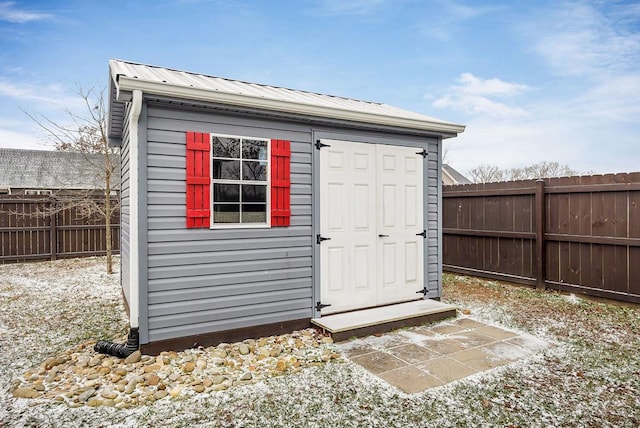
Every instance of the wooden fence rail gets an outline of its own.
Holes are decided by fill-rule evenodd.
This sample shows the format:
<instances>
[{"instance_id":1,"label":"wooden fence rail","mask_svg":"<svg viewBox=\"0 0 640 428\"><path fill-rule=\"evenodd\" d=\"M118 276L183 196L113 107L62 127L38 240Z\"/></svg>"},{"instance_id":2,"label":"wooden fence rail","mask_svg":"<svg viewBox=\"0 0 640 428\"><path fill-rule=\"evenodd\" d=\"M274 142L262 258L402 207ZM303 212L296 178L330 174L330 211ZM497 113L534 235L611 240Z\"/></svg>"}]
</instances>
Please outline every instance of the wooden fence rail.
<instances>
[{"instance_id":1,"label":"wooden fence rail","mask_svg":"<svg viewBox=\"0 0 640 428\"><path fill-rule=\"evenodd\" d=\"M443 187L443 270L474 275L536 286L542 288L546 287L632 302L640 303L640 173L596 176L568 177L525 181L447 186Z\"/></svg>"},{"instance_id":2,"label":"wooden fence rail","mask_svg":"<svg viewBox=\"0 0 640 428\"><path fill-rule=\"evenodd\" d=\"M56 202L53 198L44 198L40 196L11 196L3 195L0 199L0 264L37 260L54 260L62 258L102 255L106 254L106 230L104 219L97 215L87 218L80 215L78 208L54 209ZM120 233L118 213L112 217L112 249L116 255L119 251Z\"/></svg>"}]
</instances>

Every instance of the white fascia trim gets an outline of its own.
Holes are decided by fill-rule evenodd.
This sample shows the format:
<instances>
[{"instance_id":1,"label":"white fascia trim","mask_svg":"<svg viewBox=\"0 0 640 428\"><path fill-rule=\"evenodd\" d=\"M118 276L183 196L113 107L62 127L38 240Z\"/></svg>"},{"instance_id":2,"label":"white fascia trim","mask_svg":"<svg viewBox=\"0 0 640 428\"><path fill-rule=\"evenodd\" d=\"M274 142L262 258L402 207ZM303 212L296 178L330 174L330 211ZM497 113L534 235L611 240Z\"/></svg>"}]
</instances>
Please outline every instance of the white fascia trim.
<instances>
[{"instance_id":1,"label":"white fascia trim","mask_svg":"<svg viewBox=\"0 0 640 428\"><path fill-rule=\"evenodd\" d=\"M453 184L457 184L455 179L448 173L444 167L442 168L442 172L452 183Z\"/></svg>"},{"instance_id":2,"label":"white fascia trim","mask_svg":"<svg viewBox=\"0 0 640 428\"><path fill-rule=\"evenodd\" d=\"M132 104L130 118L129 160L130 166L129 170L130 190L130 229L129 234L130 240L129 263L129 278L130 300L129 304L130 322L130 328L139 328L139 297L140 293L139 274L139 219L139 148L138 133L139 117L141 112L142 102L142 92L139 90L134 90L132 94Z\"/></svg>"},{"instance_id":3,"label":"white fascia trim","mask_svg":"<svg viewBox=\"0 0 640 428\"><path fill-rule=\"evenodd\" d=\"M466 126L441 122L436 122L349 110L265 98L203 89L142 80L120 75L117 82L119 94L125 91L141 90L146 94L152 94L203 101L216 102L225 104L298 114L304 114L316 117L323 117L390 126L429 131L458 134L464 132Z\"/></svg>"}]
</instances>

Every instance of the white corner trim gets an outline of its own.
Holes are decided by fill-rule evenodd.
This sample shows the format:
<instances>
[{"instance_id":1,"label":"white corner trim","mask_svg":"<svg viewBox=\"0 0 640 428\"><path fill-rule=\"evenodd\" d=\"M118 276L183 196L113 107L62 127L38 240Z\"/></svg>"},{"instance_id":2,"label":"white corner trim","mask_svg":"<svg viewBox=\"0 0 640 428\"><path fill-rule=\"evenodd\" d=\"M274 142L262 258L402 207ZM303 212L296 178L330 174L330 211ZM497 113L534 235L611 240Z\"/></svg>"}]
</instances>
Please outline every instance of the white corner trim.
<instances>
[{"instance_id":1,"label":"white corner trim","mask_svg":"<svg viewBox=\"0 0 640 428\"><path fill-rule=\"evenodd\" d=\"M344 109L335 107L329 107L253 96L246 94L238 94L192 87L188 87L167 83L148 81L120 75L117 82L118 92L141 90L146 94L151 94L202 101L216 102L231 105L291 113L345 120L382 125L401 127L413 129L457 134L464 132L466 126L444 122L432 121Z\"/></svg>"},{"instance_id":2,"label":"white corner trim","mask_svg":"<svg viewBox=\"0 0 640 428\"><path fill-rule=\"evenodd\" d=\"M130 231L129 236L130 241L129 268L130 300L129 304L130 322L130 328L139 328L139 296L140 292L139 275L139 241L138 237L139 231L139 158L138 123L142 105L142 92L139 90L134 90L132 96L132 106L130 116L130 128L129 157L130 167L129 171L130 189Z\"/></svg>"}]
</instances>

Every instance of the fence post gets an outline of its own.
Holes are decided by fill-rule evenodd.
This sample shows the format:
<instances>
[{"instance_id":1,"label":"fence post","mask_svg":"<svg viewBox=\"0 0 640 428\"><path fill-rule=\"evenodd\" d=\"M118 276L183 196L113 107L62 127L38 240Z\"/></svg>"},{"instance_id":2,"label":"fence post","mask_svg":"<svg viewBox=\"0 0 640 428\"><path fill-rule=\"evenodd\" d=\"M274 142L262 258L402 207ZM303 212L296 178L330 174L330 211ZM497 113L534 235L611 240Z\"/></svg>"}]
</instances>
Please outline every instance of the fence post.
<instances>
[{"instance_id":1,"label":"fence post","mask_svg":"<svg viewBox=\"0 0 640 428\"><path fill-rule=\"evenodd\" d=\"M55 200L49 202L50 207L49 211L50 223L50 238L51 260L54 261L57 259L57 219L56 204Z\"/></svg>"},{"instance_id":2,"label":"fence post","mask_svg":"<svg viewBox=\"0 0 640 428\"><path fill-rule=\"evenodd\" d=\"M535 215L536 237L536 266L537 270L536 287L539 290L543 290L547 287L545 283L546 277L546 260L545 237L545 181L542 179L538 179L535 184Z\"/></svg>"}]
</instances>

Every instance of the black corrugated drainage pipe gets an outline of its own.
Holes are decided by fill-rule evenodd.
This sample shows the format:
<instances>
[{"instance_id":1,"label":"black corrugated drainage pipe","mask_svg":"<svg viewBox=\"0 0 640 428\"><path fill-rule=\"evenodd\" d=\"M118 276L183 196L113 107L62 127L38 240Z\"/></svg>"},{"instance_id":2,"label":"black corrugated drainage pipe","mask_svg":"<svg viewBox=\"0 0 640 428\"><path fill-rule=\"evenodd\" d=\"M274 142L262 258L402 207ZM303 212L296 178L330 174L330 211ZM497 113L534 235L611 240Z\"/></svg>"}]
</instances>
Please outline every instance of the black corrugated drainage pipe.
<instances>
[{"instance_id":1,"label":"black corrugated drainage pipe","mask_svg":"<svg viewBox=\"0 0 640 428\"><path fill-rule=\"evenodd\" d=\"M99 353L106 354L121 358L126 358L139 348L139 333L138 328L130 328L126 345L107 341L99 341L94 345L94 350Z\"/></svg>"}]
</instances>

